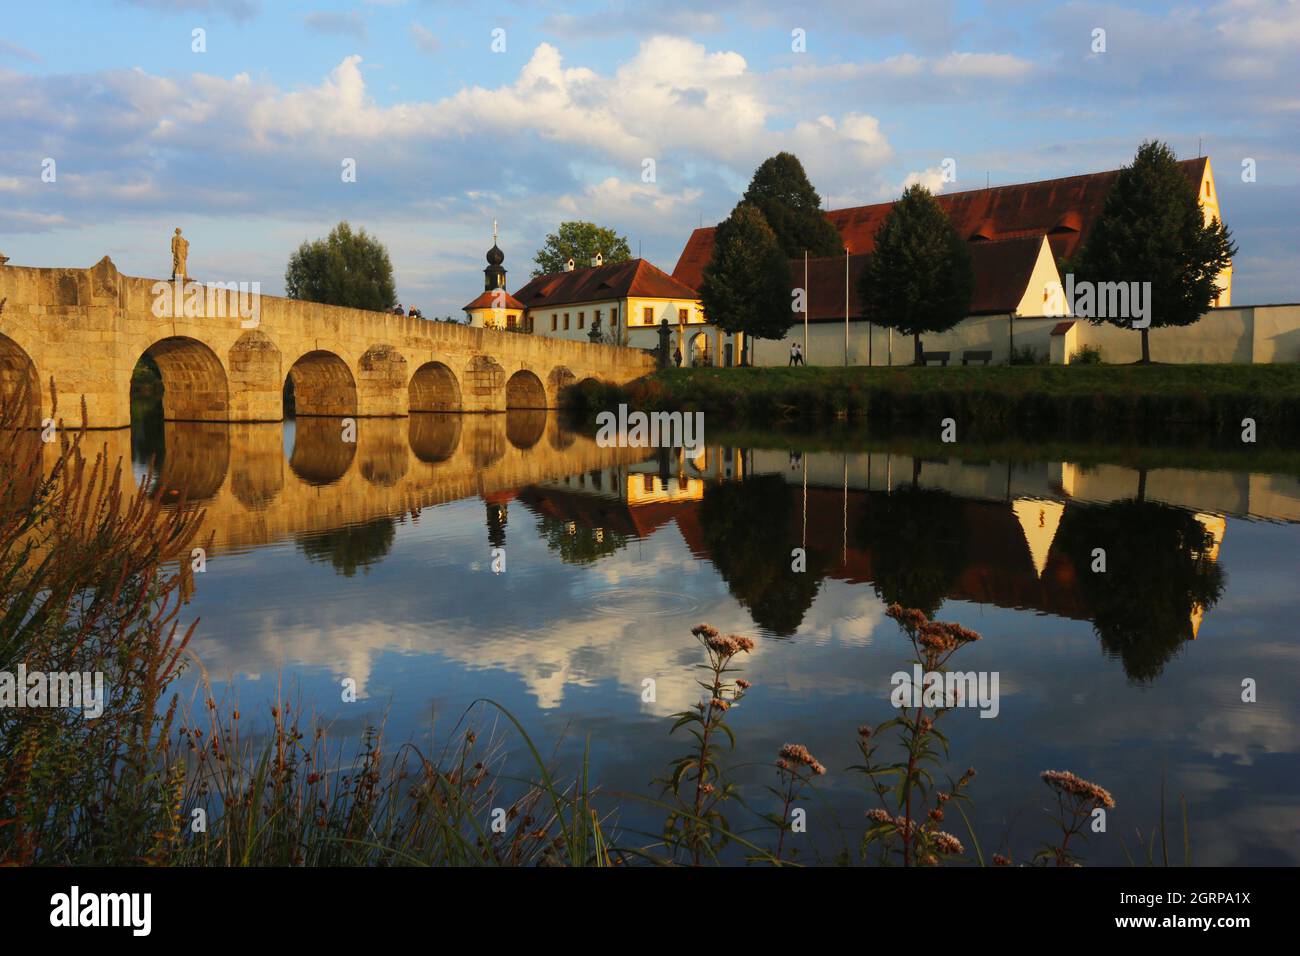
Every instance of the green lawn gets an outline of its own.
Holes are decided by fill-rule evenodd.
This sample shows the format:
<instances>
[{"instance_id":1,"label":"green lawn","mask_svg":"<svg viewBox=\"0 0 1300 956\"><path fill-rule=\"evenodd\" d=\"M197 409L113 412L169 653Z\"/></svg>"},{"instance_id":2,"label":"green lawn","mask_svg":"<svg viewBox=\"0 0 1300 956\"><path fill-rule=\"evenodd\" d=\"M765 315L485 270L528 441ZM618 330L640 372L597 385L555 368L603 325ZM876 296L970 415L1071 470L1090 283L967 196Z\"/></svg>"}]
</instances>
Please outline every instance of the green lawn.
<instances>
[{"instance_id":1,"label":"green lawn","mask_svg":"<svg viewBox=\"0 0 1300 956\"><path fill-rule=\"evenodd\" d=\"M761 426L781 422L866 420L874 424L929 423L950 415L963 424L992 428L1069 426L1073 432L1105 431L1135 425L1149 428L1180 424L1212 425L1218 432L1240 431L1243 418L1251 418L1272 437L1300 432L1300 364L1270 365L1157 365L885 367L807 367L667 369L623 388L589 385L573 396L578 409L593 412L621 401L645 409L701 410L722 421Z\"/></svg>"}]
</instances>

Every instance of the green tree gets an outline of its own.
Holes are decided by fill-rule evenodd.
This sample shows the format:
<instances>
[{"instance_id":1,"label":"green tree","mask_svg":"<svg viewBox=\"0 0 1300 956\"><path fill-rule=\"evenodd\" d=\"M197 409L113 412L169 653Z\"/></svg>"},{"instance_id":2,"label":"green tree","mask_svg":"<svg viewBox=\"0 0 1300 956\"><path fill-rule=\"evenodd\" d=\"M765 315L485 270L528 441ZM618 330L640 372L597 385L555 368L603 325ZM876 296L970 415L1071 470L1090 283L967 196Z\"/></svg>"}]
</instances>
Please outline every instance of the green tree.
<instances>
[{"instance_id":1,"label":"green tree","mask_svg":"<svg viewBox=\"0 0 1300 956\"><path fill-rule=\"evenodd\" d=\"M936 200L923 185L911 185L894 204L877 231L874 250L861 277L859 290L870 321L914 337L914 363L923 364L921 334L948 331L968 315L974 288L974 277L970 251Z\"/></svg>"},{"instance_id":2,"label":"green tree","mask_svg":"<svg viewBox=\"0 0 1300 956\"><path fill-rule=\"evenodd\" d=\"M789 262L762 213L753 205L741 202L717 229L711 259L705 268L699 292L704 312L711 322L728 333L745 333L748 338L781 339L794 321L791 309L791 280Z\"/></svg>"},{"instance_id":3,"label":"green tree","mask_svg":"<svg viewBox=\"0 0 1300 956\"><path fill-rule=\"evenodd\" d=\"M742 200L758 208L773 231L787 259L802 258L806 249L811 257L842 256L844 249L839 233L821 209L821 198L810 182L799 159L791 153L782 152L765 160L756 170Z\"/></svg>"},{"instance_id":4,"label":"green tree","mask_svg":"<svg viewBox=\"0 0 1300 956\"><path fill-rule=\"evenodd\" d=\"M542 248L535 255L536 268L532 272L532 277L564 271L568 259L572 258L577 266L589 265L598 252L602 255L605 265L627 261L631 258L627 237L619 235L613 230L582 221L568 221L560 224L557 232L548 235Z\"/></svg>"},{"instance_id":5,"label":"green tree","mask_svg":"<svg viewBox=\"0 0 1300 956\"><path fill-rule=\"evenodd\" d=\"M286 293L291 298L333 305L376 311L388 311L397 301L392 267L386 247L362 228L354 233L348 221L342 221L323 239L303 243L291 256L285 274Z\"/></svg>"},{"instance_id":6,"label":"green tree","mask_svg":"<svg viewBox=\"0 0 1300 956\"><path fill-rule=\"evenodd\" d=\"M1198 189L1185 174L1168 144L1150 140L1141 145L1132 164L1120 171L1106 199L1102 214L1091 230L1082 248L1066 269L1074 273L1076 282L1151 282L1145 318L1134 314L1136 309L1126 309L1130 315L1088 319L1095 325L1104 321L1125 329L1141 328L1142 364L1150 363L1149 328L1190 325L1198 321L1218 294L1217 277L1230 263L1237 250L1226 227L1216 217L1206 222L1199 204Z\"/></svg>"}]
</instances>

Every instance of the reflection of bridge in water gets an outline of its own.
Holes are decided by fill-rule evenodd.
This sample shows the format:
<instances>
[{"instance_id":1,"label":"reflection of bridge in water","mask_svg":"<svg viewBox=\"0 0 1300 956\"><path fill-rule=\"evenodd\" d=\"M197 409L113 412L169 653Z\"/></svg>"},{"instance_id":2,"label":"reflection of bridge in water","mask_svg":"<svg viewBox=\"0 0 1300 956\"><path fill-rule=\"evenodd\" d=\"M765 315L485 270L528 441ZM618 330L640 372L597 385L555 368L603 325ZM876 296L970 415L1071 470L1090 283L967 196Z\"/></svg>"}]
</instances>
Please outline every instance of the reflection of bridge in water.
<instances>
[{"instance_id":1,"label":"reflection of bridge in water","mask_svg":"<svg viewBox=\"0 0 1300 956\"><path fill-rule=\"evenodd\" d=\"M567 432L546 411L532 410L493 415L415 414L406 419L368 419L355 423L355 442L345 442L342 419L306 418L292 425L292 454L285 458L286 426L279 424L163 423L161 458L150 491L175 502L184 497L207 512L201 539L213 532L215 549L240 549L405 513L464 498L489 495L581 471L610 467L644 458L643 450L599 447L592 439ZM86 450L90 454L107 445L109 459L131 460L130 431L88 434Z\"/></svg>"}]
</instances>

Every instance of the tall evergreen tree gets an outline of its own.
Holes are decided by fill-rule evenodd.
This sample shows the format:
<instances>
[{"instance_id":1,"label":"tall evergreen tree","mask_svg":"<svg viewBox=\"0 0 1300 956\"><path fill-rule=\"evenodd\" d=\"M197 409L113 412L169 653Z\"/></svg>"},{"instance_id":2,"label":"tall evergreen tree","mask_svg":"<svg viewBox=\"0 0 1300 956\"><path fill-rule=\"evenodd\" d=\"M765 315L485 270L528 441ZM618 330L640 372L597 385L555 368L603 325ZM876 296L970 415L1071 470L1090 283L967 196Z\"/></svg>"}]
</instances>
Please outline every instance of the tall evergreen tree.
<instances>
[{"instance_id":1,"label":"tall evergreen tree","mask_svg":"<svg viewBox=\"0 0 1300 956\"><path fill-rule=\"evenodd\" d=\"M323 239L303 243L291 256L285 273L285 284L288 297L326 304L385 312L397 302L391 262L386 247L362 228L354 233L348 221L342 221Z\"/></svg>"},{"instance_id":2,"label":"tall evergreen tree","mask_svg":"<svg viewBox=\"0 0 1300 956\"><path fill-rule=\"evenodd\" d=\"M1198 322L1218 293L1217 278L1237 252L1228 229L1215 217L1206 223L1199 202L1197 187L1188 179L1168 145L1157 140L1142 143L1131 166L1122 169L1108 195L1103 210L1074 261L1066 266L1077 282L1150 282L1149 326L1141 327L1142 364L1150 363L1149 332L1152 327L1185 326ZM1108 323L1132 330L1136 317L1129 308L1130 315L1090 319L1093 324Z\"/></svg>"},{"instance_id":3,"label":"tall evergreen tree","mask_svg":"<svg viewBox=\"0 0 1300 956\"><path fill-rule=\"evenodd\" d=\"M709 320L728 333L743 333L749 338L781 339L793 321L789 262L760 211L752 205L741 202L717 229L711 260L705 268L699 292L704 311Z\"/></svg>"},{"instance_id":4,"label":"tall evergreen tree","mask_svg":"<svg viewBox=\"0 0 1300 956\"><path fill-rule=\"evenodd\" d=\"M843 254L843 245L838 231L821 209L821 198L810 182L799 159L791 153L782 152L765 160L756 170L742 200L758 208L774 233L787 259L803 258L805 250L813 257L835 256Z\"/></svg>"},{"instance_id":5,"label":"tall evergreen tree","mask_svg":"<svg viewBox=\"0 0 1300 956\"><path fill-rule=\"evenodd\" d=\"M970 250L928 189L919 184L909 187L894 204L877 231L874 250L861 277L859 290L869 319L914 338L914 363L923 364L922 333L948 331L968 315L975 284Z\"/></svg>"}]
</instances>

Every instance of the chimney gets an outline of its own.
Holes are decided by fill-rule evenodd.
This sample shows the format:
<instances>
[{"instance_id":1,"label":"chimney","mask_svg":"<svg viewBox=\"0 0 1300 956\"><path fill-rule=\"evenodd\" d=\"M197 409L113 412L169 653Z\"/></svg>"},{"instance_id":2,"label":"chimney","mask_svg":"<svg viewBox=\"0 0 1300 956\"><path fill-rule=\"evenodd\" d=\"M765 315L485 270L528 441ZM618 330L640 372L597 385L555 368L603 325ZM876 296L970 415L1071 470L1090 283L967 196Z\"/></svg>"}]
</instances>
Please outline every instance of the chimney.
<instances>
[{"instance_id":1,"label":"chimney","mask_svg":"<svg viewBox=\"0 0 1300 956\"><path fill-rule=\"evenodd\" d=\"M564 271L569 272L574 271L575 265L573 258L569 258L565 264Z\"/></svg>"},{"instance_id":2,"label":"chimney","mask_svg":"<svg viewBox=\"0 0 1300 956\"><path fill-rule=\"evenodd\" d=\"M590 262L593 267L599 267L603 265L603 255L599 250Z\"/></svg>"}]
</instances>

